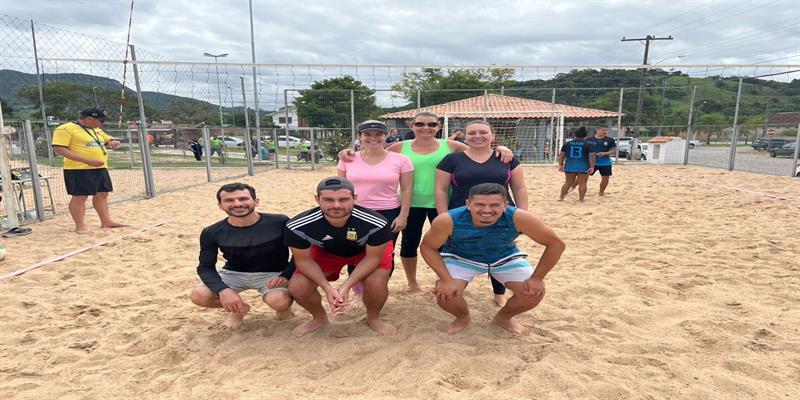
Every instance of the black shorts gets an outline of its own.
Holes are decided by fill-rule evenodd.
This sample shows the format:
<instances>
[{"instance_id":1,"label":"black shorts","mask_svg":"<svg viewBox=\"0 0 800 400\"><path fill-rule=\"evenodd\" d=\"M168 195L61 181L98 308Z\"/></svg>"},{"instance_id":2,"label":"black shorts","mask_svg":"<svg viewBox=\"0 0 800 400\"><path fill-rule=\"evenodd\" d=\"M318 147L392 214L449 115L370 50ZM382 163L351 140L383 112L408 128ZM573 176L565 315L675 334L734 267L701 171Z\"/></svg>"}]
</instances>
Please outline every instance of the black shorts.
<instances>
[{"instance_id":1,"label":"black shorts","mask_svg":"<svg viewBox=\"0 0 800 400\"><path fill-rule=\"evenodd\" d=\"M610 166L595 166L595 170L593 171L591 175L594 175L594 171L595 172L599 171L601 176L612 176L612 166L608 165Z\"/></svg>"},{"instance_id":2,"label":"black shorts","mask_svg":"<svg viewBox=\"0 0 800 400\"><path fill-rule=\"evenodd\" d=\"M99 192L113 192L113 186L109 173L105 167L100 169L72 170L64 170L64 180L68 195L79 196L95 195Z\"/></svg>"}]
</instances>

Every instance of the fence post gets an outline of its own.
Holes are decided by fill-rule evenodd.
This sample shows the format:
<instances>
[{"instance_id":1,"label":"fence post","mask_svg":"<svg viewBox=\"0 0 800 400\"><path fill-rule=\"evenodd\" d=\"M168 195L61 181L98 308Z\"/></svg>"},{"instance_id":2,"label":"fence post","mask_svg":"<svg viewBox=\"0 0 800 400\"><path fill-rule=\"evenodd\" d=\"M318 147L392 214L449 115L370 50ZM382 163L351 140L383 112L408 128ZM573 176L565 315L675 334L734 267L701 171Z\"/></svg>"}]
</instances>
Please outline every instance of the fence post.
<instances>
[{"instance_id":1,"label":"fence post","mask_svg":"<svg viewBox=\"0 0 800 400\"><path fill-rule=\"evenodd\" d=\"M28 149L29 164L31 173L31 180L34 200L34 204L38 219L42 221L45 219L38 167L38 163L32 129L31 121L27 119L23 121L23 132ZM27 213L27 209L22 211ZM27 220L27 215L25 217Z\"/></svg>"},{"instance_id":2,"label":"fence post","mask_svg":"<svg viewBox=\"0 0 800 400\"><path fill-rule=\"evenodd\" d=\"M155 196L155 191L152 167L151 159L149 151L149 143L147 139L146 120L142 95L141 84L138 71L138 65L133 62L133 69L138 102L140 122L138 126L140 147L142 151L143 170L145 179L146 198L151 198ZM136 62L135 45L129 45L131 53L131 59Z\"/></svg>"},{"instance_id":3,"label":"fence post","mask_svg":"<svg viewBox=\"0 0 800 400\"><path fill-rule=\"evenodd\" d=\"M291 169L290 147L290 143L289 136L290 138L289 129L289 119L288 96L288 90L284 90L284 98L285 120L285 139L286 151L287 169ZM277 157L277 149L276 151L276 159ZM276 148L278 147L276 141Z\"/></svg>"},{"instance_id":4,"label":"fence post","mask_svg":"<svg viewBox=\"0 0 800 400\"><path fill-rule=\"evenodd\" d=\"M311 128L310 129L310 141L311 163L311 167L312 171L316 170L317 154L316 148L315 145L315 128L313 127Z\"/></svg>"},{"instance_id":5,"label":"fence post","mask_svg":"<svg viewBox=\"0 0 800 400\"><path fill-rule=\"evenodd\" d=\"M790 176L795 176L797 170L798 164L798 157L800 154L800 124L798 124L798 128L796 138L795 147L792 170L790 174Z\"/></svg>"},{"instance_id":6,"label":"fence post","mask_svg":"<svg viewBox=\"0 0 800 400\"><path fill-rule=\"evenodd\" d=\"M249 120L245 90L244 81L244 77L240 77L242 92L242 97L244 106L245 122L245 158L247 163L248 175L253 176L254 174L252 152L252 147Z\"/></svg>"},{"instance_id":7,"label":"fence post","mask_svg":"<svg viewBox=\"0 0 800 400\"><path fill-rule=\"evenodd\" d=\"M552 89L551 103L550 112L551 110L550 125L551 134L550 136L551 158L555 164L560 151L560 147L554 148L558 146L557 131L555 124L555 110L556 92L556 88Z\"/></svg>"},{"instance_id":8,"label":"fence post","mask_svg":"<svg viewBox=\"0 0 800 400\"><path fill-rule=\"evenodd\" d=\"M353 90L350 90L350 103L351 125L351 140L352 146L355 146L356 135L355 118L354 92Z\"/></svg>"},{"instance_id":9,"label":"fence post","mask_svg":"<svg viewBox=\"0 0 800 400\"><path fill-rule=\"evenodd\" d=\"M418 88L417 91L417 109L421 108L421 89Z\"/></svg>"},{"instance_id":10,"label":"fence post","mask_svg":"<svg viewBox=\"0 0 800 400\"><path fill-rule=\"evenodd\" d=\"M742 88L743 78L739 78L739 82L738 87L735 107L735 111L732 130L731 137L731 143L729 165L729 172L734 170L737 140L738 118Z\"/></svg>"},{"instance_id":11,"label":"fence post","mask_svg":"<svg viewBox=\"0 0 800 400\"><path fill-rule=\"evenodd\" d=\"M51 136L47 122L47 119L44 101L43 90L43 83L40 71L38 58L38 54L34 24L34 20L31 20L31 30L33 41L34 58L36 69L37 82L40 106L41 115L44 122L44 127L45 137L47 141L47 147L48 165L52 167L53 165L53 153L52 146L50 146L51 141Z\"/></svg>"},{"instance_id":12,"label":"fence post","mask_svg":"<svg viewBox=\"0 0 800 400\"><path fill-rule=\"evenodd\" d=\"M687 165L689 156L689 149L690 141L692 137L693 125L693 114L694 104L696 92L696 86L692 86L692 89L690 97L688 121L687 125L686 142L684 152L684 158L683 165Z\"/></svg>"},{"instance_id":13,"label":"fence post","mask_svg":"<svg viewBox=\"0 0 800 400\"><path fill-rule=\"evenodd\" d=\"M203 138L204 144L204 150L206 162L207 176L207 182L213 182L212 175L212 169L211 162L212 152L208 128L205 124L203 124L202 131Z\"/></svg>"},{"instance_id":14,"label":"fence post","mask_svg":"<svg viewBox=\"0 0 800 400\"><path fill-rule=\"evenodd\" d=\"M134 155L132 137L131 129L128 127L126 131L127 133L128 145L128 149L130 161L130 169L134 169Z\"/></svg>"},{"instance_id":15,"label":"fence post","mask_svg":"<svg viewBox=\"0 0 800 400\"><path fill-rule=\"evenodd\" d=\"M4 206L8 223L8 228L19 228L19 221L17 211L16 199L13 191L12 177L10 172L9 157L8 151L10 143L8 139L9 132L7 132L4 124L2 108L2 103L0 103L0 176L3 182L10 183L2 185L2 199Z\"/></svg>"},{"instance_id":16,"label":"fence post","mask_svg":"<svg viewBox=\"0 0 800 400\"><path fill-rule=\"evenodd\" d=\"M624 88L620 88L619 97L618 107L617 128L617 137L618 139L622 137L622 128L621 124L623 104ZM615 165L619 165L620 161L619 160L619 150L618 145L616 149L615 160Z\"/></svg>"}]
</instances>

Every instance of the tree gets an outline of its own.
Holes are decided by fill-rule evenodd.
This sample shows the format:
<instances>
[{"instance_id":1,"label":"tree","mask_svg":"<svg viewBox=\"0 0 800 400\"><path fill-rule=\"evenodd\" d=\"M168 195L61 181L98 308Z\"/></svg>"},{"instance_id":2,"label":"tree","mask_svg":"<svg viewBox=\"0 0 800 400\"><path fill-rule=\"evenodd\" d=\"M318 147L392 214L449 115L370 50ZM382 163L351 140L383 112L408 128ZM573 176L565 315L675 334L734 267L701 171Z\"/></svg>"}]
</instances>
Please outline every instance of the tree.
<instances>
[{"instance_id":1,"label":"tree","mask_svg":"<svg viewBox=\"0 0 800 400\"><path fill-rule=\"evenodd\" d=\"M419 103L423 106L444 103L482 95L485 89L499 89L513 84L514 69L510 68L470 69L457 69L444 72L439 68L425 68L420 72L404 73L401 81L393 86L393 90L401 92L402 96L412 104L416 106L418 90L420 91Z\"/></svg>"},{"instance_id":2,"label":"tree","mask_svg":"<svg viewBox=\"0 0 800 400\"><path fill-rule=\"evenodd\" d=\"M0 104L2 107L2 111L4 118L6 118L12 115L14 111L14 110L4 99L0 98Z\"/></svg>"},{"instance_id":3,"label":"tree","mask_svg":"<svg viewBox=\"0 0 800 400\"><path fill-rule=\"evenodd\" d=\"M368 119L376 117L378 111L374 91L349 75L316 82L311 85L311 89L301 90L298 96L292 102L297 107L298 116L313 127L344 128L351 126L351 89L353 93L354 112L356 123Z\"/></svg>"},{"instance_id":4,"label":"tree","mask_svg":"<svg viewBox=\"0 0 800 400\"><path fill-rule=\"evenodd\" d=\"M696 126L697 130L706 133L706 144L710 144L712 135L722 132L728 126L728 119L725 115L715 112L713 113L703 114L698 116Z\"/></svg>"}]
</instances>

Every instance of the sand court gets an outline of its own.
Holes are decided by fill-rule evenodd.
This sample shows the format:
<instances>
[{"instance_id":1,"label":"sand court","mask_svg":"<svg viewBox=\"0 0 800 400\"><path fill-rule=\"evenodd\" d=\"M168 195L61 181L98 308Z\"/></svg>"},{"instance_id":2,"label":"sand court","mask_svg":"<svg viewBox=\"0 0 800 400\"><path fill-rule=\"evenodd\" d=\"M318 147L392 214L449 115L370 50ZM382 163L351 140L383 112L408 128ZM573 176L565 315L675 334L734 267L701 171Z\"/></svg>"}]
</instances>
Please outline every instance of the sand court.
<instances>
[{"instance_id":1,"label":"sand court","mask_svg":"<svg viewBox=\"0 0 800 400\"><path fill-rule=\"evenodd\" d=\"M403 272L395 271L383 316L400 330L396 337L380 337L365 325L363 308L349 311L318 332L296 340L289 332L310 316L295 304L296 318L279 322L252 290L243 296L253 306L241 332L218 332L214 326L226 317L221 310L200 309L189 302L188 293L197 283L198 236L203 227L223 218L213 196L222 181L111 206L113 217L133 227L75 236L69 215L31 225L35 234L3 241L9 254L0 264L0 276L94 243L115 241L0 283L0 397L20 399L100 399L126 397L151 399L272 398L389 398L696 399L701 398L790 399L800 390L800 179L694 167L625 165L616 168L606 197L597 196L598 176L590 178L586 204L578 203L576 192L557 202L562 177L553 166L525 167L532 211L564 239L568 248L546 280L547 293L539 307L517 319L532 328L530 336L514 336L489 322L496 310L488 278L479 277L465 290L474 323L458 336L439 333L435 327L451 317L437 307L431 293L406 293ZM294 215L313 206L313 190L321 177L336 174L332 166L319 171L274 170L239 179L257 188L262 211ZM536 262L542 249L526 238L517 242ZM420 284L432 288L434 275L420 258ZM90 226L100 225L95 213L86 213Z\"/></svg>"}]
</instances>

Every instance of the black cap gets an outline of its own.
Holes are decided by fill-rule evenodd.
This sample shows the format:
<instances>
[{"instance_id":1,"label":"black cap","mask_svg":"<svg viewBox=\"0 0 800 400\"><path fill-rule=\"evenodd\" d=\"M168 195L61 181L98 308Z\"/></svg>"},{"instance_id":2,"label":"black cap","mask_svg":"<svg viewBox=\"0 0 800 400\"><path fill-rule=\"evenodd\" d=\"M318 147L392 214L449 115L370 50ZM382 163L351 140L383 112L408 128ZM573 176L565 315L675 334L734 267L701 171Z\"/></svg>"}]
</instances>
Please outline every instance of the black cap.
<instances>
[{"instance_id":1,"label":"black cap","mask_svg":"<svg viewBox=\"0 0 800 400\"><path fill-rule=\"evenodd\" d=\"M319 182L316 192L318 195L323 190L331 190L348 189L352 194L355 191L354 186L350 181L343 177L337 177L330 177L326 178Z\"/></svg>"},{"instance_id":2,"label":"black cap","mask_svg":"<svg viewBox=\"0 0 800 400\"><path fill-rule=\"evenodd\" d=\"M369 120L361 123L358 127L358 132L360 133L371 130L376 130L381 132L385 134L389 132L385 124L379 121L373 120Z\"/></svg>"},{"instance_id":3,"label":"black cap","mask_svg":"<svg viewBox=\"0 0 800 400\"><path fill-rule=\"evenodd\" d=\"M83 110L78 114L82 117L91 117L103 120L107 117L106 116L103 110L96 108L91 108Z\"/></svg>"}]
</instances>

